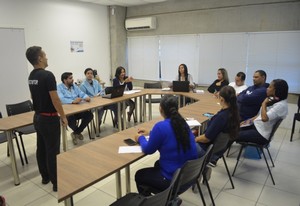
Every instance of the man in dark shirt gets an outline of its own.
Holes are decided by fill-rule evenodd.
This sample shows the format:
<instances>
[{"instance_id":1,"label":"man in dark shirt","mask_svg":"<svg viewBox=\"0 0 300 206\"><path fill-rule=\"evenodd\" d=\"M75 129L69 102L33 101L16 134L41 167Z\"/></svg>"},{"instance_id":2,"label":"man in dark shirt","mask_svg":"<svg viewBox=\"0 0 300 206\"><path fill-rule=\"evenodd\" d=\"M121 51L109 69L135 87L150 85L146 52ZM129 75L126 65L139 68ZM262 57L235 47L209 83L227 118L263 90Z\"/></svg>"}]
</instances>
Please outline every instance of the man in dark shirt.
<instances>
[{"instance_id":1,"label":"man in dark shirt","mask_svg":"<svg viewBox=\"0 0 300 206\"><path fill-rule=\"evenodd\" d=\"M266 78L267 76L264 70L258 70L254 73L253 78L253 83L254 85L249 87L243 91L237 96L237 100L239 108L240 116L240 121L244 121L245 120L253 117L257 115L261 106L262 103L265 99L267 95L266 90L269 84L266 83Z\"/></svg>"},{"instance_id":2,"label":"man in dark shirt","mask_svg":"<svg viewBox=\"0 0 300 206\"><path fill-rule=\"evenodd\" d=\"M32 64L34 68L29 75L28 82L33 102L33 107L35 112L33 121L37 134L37 146L36 155L39 171L42 177L42 184L48 184L50 180L53 185L53 191L57 192L57 176L56 155L60 153L60 119L63 126L67 126L68 122L63 110L62 105L58 96L56 82L54 75L49 71L44 70L48 66L46 54L40 46L34 46L27 49L26 54L28 61Z\"/></svg>"}]
</instances>

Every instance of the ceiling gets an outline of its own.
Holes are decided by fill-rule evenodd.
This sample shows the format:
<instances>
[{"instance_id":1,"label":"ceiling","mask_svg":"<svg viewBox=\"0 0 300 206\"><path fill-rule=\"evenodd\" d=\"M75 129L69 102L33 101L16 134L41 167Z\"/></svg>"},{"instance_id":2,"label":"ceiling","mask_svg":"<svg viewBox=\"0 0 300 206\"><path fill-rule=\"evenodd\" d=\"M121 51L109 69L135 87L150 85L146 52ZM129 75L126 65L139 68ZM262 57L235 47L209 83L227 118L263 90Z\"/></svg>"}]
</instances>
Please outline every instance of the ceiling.
<instances>
[{"instance_id":1,"label":"ceiling","mask_svg":"<svg viewBox=\"0 0 300 206\"><path fill-rule=\"evenodd\" d=\"M111 5L115 5L127 7L133 6L142 5L148 4L162 2L167 1L169 0L74 0L77 1L86 2L99 4L104 5L110 6Z\"/></svg>"}]
</instances>

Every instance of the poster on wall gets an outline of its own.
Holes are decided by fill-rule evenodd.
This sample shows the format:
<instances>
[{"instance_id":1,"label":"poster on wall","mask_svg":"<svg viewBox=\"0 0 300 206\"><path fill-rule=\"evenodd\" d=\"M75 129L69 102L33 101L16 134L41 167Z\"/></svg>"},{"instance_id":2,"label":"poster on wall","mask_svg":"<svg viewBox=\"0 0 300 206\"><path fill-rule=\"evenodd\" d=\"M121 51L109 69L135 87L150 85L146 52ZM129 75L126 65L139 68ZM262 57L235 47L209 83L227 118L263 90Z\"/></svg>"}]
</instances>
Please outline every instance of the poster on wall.
<instances>
[{"instance_id":1,"label":"poster on wall","mask_svg":"<svg viewBox=\"0 0 300 206\"><path fill-rule=\"evenodd\" d=\"M71 53L73 53L84 52L83 45L83 41L70 41L70 49Z\"/></svg>"}]
</instances>

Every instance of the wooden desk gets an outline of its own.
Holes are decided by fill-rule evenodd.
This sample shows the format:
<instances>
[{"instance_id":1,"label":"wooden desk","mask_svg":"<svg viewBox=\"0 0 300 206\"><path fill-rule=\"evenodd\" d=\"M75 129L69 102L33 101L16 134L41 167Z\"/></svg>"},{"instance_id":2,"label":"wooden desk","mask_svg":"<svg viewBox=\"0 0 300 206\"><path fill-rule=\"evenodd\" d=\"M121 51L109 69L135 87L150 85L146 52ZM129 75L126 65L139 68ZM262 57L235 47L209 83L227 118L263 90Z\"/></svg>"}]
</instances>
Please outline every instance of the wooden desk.
<instances>
[{"instance_id":1,"label":"wooden desk","mask_svg":"<svg viewBox=\"0 0 300 206\"><path fill-rule=\"evenodd\" d=\"M137 131L137 127L130 128L84 145L64 153L59 154L57 158L58 182L58 202L65 201L65 205L73 205L72 196L90 186L116 172L116 186L117 198L121 197L121 189L120 170L125 168L126 184L126 193L130 192L130 164L138 160L144 156L144 153L136 154L118 154L118 147L124 145L123 140L129 137L133 137ZM207 121L207 117L201 115L206 112L217 112L220 108L215 99L210 95L191 94L188 96L197 99L197 102L180 109L180 112L183 117L192 117L200 122L204 122ZM150 130L156 122L162 119L162 117L143 123L139 126ZM149 90L145 90L141 95L146 96L144 95L153 92ZM161 90L156 92L161 94Z\"/></svg>"},{"instance_id":2,"label":"wooden desk","mask_svg":"<svg viewBox=\"0 0 300 206\"><path fill-rule=\"evenodd\" d=\"M8 143L9 150L11 162L11 166L14 179L14 184L19 186L20 182L19 175L17 170L15 154L14 147L12 139L13 139L13 130L24 126L31 125L33 122L33 116L34 112L26 112L28 113L24 113L0 119L0 131L4 131L6 135Z\"/></svg>"}]
</instances>

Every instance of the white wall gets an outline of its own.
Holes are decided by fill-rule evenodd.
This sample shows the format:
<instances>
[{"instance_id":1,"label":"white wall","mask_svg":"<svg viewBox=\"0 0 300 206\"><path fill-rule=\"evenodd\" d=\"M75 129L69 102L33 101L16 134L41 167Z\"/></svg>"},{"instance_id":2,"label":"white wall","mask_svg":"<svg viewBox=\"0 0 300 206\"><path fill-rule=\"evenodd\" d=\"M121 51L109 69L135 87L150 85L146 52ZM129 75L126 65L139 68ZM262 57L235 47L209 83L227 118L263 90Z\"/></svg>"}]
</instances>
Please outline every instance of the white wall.
<instances>
[{"instance_id":1,"label":"white wall","mask_svg":"<svg viewBox=\"0 0 300 206\"><path fill-rule=\"evenodd\" d=\"M47 55L49 65L47 69L52 71L56 77L58 83L60 83L60 75L67 70L73 72L75 80L84 76L83 72L85 68L90 67L98 70L101 79L108 83L111 69L110 66L109 26L108 15L108 10L106 6L61 0L0 0L0 27L9 28L24 28L25 36L25 44L26 48L35 45L42 46ZM70 41L83 41L84 49L84 53L70 53ZM28 73L32 70L32 66L28 63L27 69ZM5 96L1 98L1 105L5 103ZM18 94L11 94L16 96L16 102ZM13 76L7 78L12 80ZM1 47L2 51L6 49ZM9 70L10 68L4 68Z\"/></svg>"}]
</instances>

